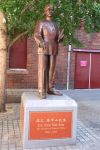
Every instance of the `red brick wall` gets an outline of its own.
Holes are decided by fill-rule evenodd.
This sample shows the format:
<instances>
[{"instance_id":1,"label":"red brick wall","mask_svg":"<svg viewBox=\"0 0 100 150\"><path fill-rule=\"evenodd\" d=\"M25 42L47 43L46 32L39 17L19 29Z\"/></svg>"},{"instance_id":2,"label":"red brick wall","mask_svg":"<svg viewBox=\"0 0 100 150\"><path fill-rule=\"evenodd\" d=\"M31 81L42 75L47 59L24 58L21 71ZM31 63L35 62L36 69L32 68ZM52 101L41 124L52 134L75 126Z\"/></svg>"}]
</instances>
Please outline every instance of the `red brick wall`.
<instances>
[{"instance_id":1,"label":"red brick wall","mask_svg":"<svg viewBox=\"0 0 100 150\"><path fill-rule=\"evenodd\" d=\"M37 88L37 67L38 61L37 48L34 42L33 38L29 38L27 42L27 71L22 73L15 71L9 71L7 72L6 85L7 88L15 89L30 88ZM67 80L67 47L60 45L59 48L59 53L57 59L56 69L55 76L55 84L59 87L66 88ZM100 49L100 33L86 33L83 28L76 32L76 38L80 40L84 45L84 48L87 49ZM75 52L71 52L71 59L70 76L70 81L69 88L74 88L74 81L75 59Z\"/></svg>"},{"instance_id":2,"label":"red brick wall","mask_svg":"<svg viewBox=\"0 0 100 150\"><path fill-rule=\"evenodd\" d=\"M7 81L6 79L7 83L7 88L33 88L34 86L34 89L37 85L37 64L38 60L37 55L35 48L35 46L33 49L33 38L29 38L27 42L27 73L18 73L17 71L15 72L8 72L7 75Z\"/></svg>"},{"instance_id":3,"label":"red brick wall","mask_svg":"<svg viewBox=\"0 0 100 150\"><path fill-rule=\"evenodd\" d=\"M38 61L37 48L33 39L34 38L29 38L27 42L27 72L23 72L13 71L9 70L9 66L8 68L6 82L6 87L9 88L19 89L26 88L24 89L29 88L37 88L37 75L38 71L37 68L38 70L37 64L38 66ZM55 75L55 84L61 86L59 87L64 87L64 85L65 85L67 81L66 82L67 70L67 51L66 47L59 46L59 54L57 58L56 72ZM8 64L9 62L9 57L8 59Z\"/></svg>"},{"instance_id":4,"label":"red brick wall","mask_svg":"<svg viewBox=\"0 0 100 150\"><path fill-rule=\"evenodd\" d=\"M85 49L99 49L100 51L100 33L86 33L84 30L84 28L81 29L76 31L76 38L80 40L83 44Z\"/></svg>"},{"instance_id":5,"label":"red brick wall","mask_svg":"<svg viewBox=\"0 0 100 150\"><path fill-rule=\"evenodd\" d=\"M75 54L72 50L71 55L71 57L70 64L71 62L70 69L69 82L69 89L73 89L74 87L74 78L75 64Z\"/></svg>"},{"instance_id":6,"label":"red brick wall","mask_svg":"<svg viewBox=\"0 0 100 150\"><path fill-rule=\"evenodd\" d=\"M59 54L57 58L57 61L55 75L55 79L56 85L60 87L61 88L62 86L62 88L65 87L66 87L67 79L67 47L65 47L61 45L59 47Z\"/></svg>"}]
</instances>

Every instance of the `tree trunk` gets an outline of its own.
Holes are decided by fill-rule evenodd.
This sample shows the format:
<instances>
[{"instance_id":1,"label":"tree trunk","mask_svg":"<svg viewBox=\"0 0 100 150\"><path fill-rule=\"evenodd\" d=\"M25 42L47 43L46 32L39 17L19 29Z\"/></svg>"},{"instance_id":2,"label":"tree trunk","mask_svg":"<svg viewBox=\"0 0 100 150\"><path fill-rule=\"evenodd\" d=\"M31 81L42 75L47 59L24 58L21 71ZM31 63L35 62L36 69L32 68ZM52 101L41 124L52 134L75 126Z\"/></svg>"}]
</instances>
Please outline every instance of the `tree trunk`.
<instances>
[{"instance_id":1,"label":"tree trunk","mask_svg":"<svg viewBox=\"0 0 100 150\"><path fill-rule=\"evenodd\" d=\"M7 56L6 58L7 54L7 42L6 44L7 40L6 41L7 37L6 30L5 18L4 13L0 11L0 110L1 112L5 111L5 96L6 98L5 93L5 86L6 72L6 60Z\"/></svg>"}]
</instances>

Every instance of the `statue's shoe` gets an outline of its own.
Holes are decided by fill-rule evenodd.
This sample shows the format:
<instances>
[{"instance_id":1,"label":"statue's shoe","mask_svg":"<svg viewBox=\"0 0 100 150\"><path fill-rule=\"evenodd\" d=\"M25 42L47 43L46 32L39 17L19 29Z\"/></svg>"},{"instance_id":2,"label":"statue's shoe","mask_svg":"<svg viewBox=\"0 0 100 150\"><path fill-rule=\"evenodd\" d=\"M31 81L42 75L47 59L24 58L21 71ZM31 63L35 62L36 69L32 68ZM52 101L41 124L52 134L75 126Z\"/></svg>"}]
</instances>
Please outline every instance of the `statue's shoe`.
<instances>
[{"instance_id":1,"label":"statue's shoe","mask_svg":"<svg viewBox=\"0 0 100 150\"><path fill-rule=\"evenodd\" d=\"M63 94L56 90L49 90L47 93L51 95L53 95L62 96Z\"/></svg>"},{"instance_id":2,"label":"statue's shoe","mask_svg":"<svg viewBox=\"0 0 100 150\"><path fill-rule=\"evenodd\" d=\"M39 92L38 94L41 99L46 99L46 93L43 93Z\"/></svg>"}]
</instances>

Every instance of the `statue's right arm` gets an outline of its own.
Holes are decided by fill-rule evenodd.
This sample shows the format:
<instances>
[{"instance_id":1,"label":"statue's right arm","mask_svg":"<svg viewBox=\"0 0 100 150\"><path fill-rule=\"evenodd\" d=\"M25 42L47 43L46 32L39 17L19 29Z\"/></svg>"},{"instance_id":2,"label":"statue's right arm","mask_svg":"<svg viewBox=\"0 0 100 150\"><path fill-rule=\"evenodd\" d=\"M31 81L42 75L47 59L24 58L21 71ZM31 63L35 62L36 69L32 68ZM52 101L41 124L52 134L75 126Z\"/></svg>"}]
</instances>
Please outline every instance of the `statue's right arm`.
<instances>
[{"instance_id":1,"label":"statue's right arm","mask_svg":"<svg viewBox=\"0 0 100 150\"><path fill-rule=\"evenodd\" d=\"M34 34L34 38L38 46L39 47L43 48L44 41L42 37L43 29L43 25L42 21L38 21L35 28Z\"/></svg>"}]
</instances>

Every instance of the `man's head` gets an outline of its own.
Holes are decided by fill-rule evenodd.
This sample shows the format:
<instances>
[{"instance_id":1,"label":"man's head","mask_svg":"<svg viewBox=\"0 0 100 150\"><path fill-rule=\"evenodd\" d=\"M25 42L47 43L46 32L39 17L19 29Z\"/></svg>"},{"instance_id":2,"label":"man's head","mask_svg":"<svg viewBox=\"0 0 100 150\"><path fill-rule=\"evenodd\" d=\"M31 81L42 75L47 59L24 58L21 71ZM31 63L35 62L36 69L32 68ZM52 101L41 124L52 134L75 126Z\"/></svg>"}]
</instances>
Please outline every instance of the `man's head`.
<instances>
[{"instance_id":1,"label":"man's head","mask_svg":"<svg viewBox=\"0 0 100 150\"><path fill-rule=\"evenodd\" d=\"M44 12L47 17L52 17L54 10L54 6L51 4L49 4L45 6Z\"/></svg>"}]
</instances>

